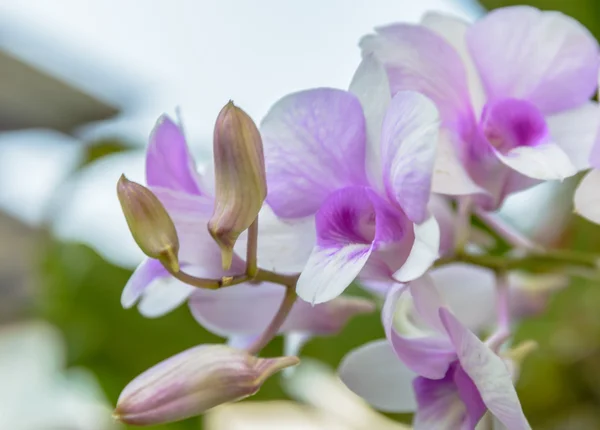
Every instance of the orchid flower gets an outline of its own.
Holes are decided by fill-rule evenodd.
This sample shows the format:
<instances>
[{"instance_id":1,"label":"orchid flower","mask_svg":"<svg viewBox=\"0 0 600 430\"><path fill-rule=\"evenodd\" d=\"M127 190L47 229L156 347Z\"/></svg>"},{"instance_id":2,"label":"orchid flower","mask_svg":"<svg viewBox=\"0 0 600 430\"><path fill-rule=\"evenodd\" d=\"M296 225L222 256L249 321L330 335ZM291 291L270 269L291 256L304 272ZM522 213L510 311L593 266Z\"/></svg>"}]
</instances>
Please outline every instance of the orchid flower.
<instances>
[{"instance_id":1,"label":"orchid flower","mask_svg":"<svg viewBox=\"0 0 600 430\"><path fill-rule=\"evenodd\" d=\"M405 90L419 91L437 104L443 124L433 186L435 192L452 195L474 195L478 204L485 210L497 209L507 195L546 180L561 180L589 167L588 157L600 122L600 108L589 99L595 92L600 61L598 43L586 28L573 19L558 12L548 12L525 6L496 9L470 25L456 18L436 13L427 14L420 25L395 24L377 28L375 34L364 37L360 43L364 58L374 56L385 65L392 95Z\"/></svg>"},{"instance_id":2,"label":"orchid flower","mask_svg":"<svg viewBox=\"0 0 600 430\"><path fill-rule=\"evenodd\" d=\"M600 184L600 124L597 130L595 143L592 149L589 159L592 169L584 178L581 182L575 194L574 200L576 212L593 222L600 223L600 197L598 191ZM600 74L598 79L600 87Z\"/></svg>"},{"instance_id":3,"label":"orchid flower","mask_svg":"<svg viewBox=\"0 0 600 430\"><path fill-rule=\"evenodd\" d=\"M419 93L405 90L390 98L385 71L375 59L366 58L355 75L349 91L327 88L308 90L285 96L273 106L261 124L269 190L267 201L274 213L283 219L295 222L313 218L316 225L316 244L298 281L297 292L300 297L313 304L325 302L339 296L356 277L376 282L391 283L394 279L405 281L421 276L438 256L439 233L436 221L428 212L432 173L438 138L439 114L431 101Z\"/></svg>"},{"instance_id":4,"label":"orchid flower","mask_svg":"<svg viewBox=\"0 0 600 430\"><path fill-rule=\"evenodd\" d=\"M146 158L146 183L167 210L175 225L179 239L179 262L191 275L218 278L243 271L244 261L234 254L231 268L226 271L222 269L220 248L208 232L207 224L213 212L214 200L212 175L201 176L190 153L181 128L165 115L159 119L151 136ZM219 290L205 290L188 285L172 277L158 260L146 259L135 271L123 290L121 302L126 309L138 304L141 313L148 317L157 317L165 314L187 301L195 319L213 333L228 338L237 347L245 347L264 330L277 310L284 296L284 287L268 283L254 284L244 283ZM284 273L294 273L300 271L306 260L314 242L314 226L310 223L284 223L276 218L267 206L261 213L260 237L258 253L259 264ZM353 315L374 311L372 303L364 299L345 297L323 305L312 307L300 300L294 305L281 332L294 333L289 338L288 351L293 355L310 334L328 335L338 332ZM244 247L246 239L242 237L236 247Z\"/></svg>"},{"instance_id":5,"label":"orchid flower","mask_svg":"<svg viewBox=\"0 0 600 430\"><path fill-rule=\"evenodd\" d=\"M379 409L398 412L415 412L414 429L448 428L473 429L488 409L503 424L511 429L530 429L513 386L514 371L510 364L477 337L470 328L479 331L487 324L487 315L493 308L493 301L480 300L474 295L468 300L450 300L454 290L442 282L452 280L452 273L436 274L427 275L406 285L396 285L389 292L381 315L388 340L375 341L353 351L345 358L340 367L340 375L347 386ZM479 274L471 280L474 286L485 274ZM442 296L442 291L447 293L448 302ZM451 287L460 285L454 282Z\"/></svg>"}]
</instances>

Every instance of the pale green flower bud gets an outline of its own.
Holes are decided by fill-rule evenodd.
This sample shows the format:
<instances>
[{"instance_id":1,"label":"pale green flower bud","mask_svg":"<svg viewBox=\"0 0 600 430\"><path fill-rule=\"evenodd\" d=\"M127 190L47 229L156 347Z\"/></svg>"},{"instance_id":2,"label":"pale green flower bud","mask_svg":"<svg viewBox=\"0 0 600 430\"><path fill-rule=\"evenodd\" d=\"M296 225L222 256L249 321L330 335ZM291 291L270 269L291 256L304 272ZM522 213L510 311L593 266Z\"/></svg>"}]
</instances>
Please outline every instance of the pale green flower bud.
<instances>
[{"instance_id":1,"label":"pale green flower bud","mask_svg":"<svg viewBox=\"0 0 600 430\"><path fill-rule=\"evenodd\" d=\"M267 190L262 141L260 134L254 122L244 111L237 107L230 101L221 111L216 121L214 133L215 195L216 204L212 217L208 224L209 232L221 248L223 269L228 269L231 265L233 254L233 247L240 234L247 229L255 220L266 197Z\"/></svg>"},{"instance_id":2,"label":"pale green flower bud","mask_svg":"<svg viewBox=\"0 0 600 430\"><path fill-rule=\"evenodd\" d=\"M179 248L179 242L176 230L172 220L163 205L149 189L137 183L129 181L123 174L117 183L117 192L126 221L134 239L142 251L148 256L160 260L170 271L179 272L178 252Z\"/></svg>"},{"instance_id":3,"label":"pale green flower bud","mask_svg":"<svg viewBox=\"0 0 600 430\"><path fill-rule=\"evenodd\" d=\"M142 425L152 425L180 420L201 414L207 410L221 404L236 401L255 394L267 378L284 368L295 365L300 361L297 357L260 358L251 355L246 351L234 349L224 345L201 345L178 354L162 362L143 373L132 381L120 395L114 415L118 419L127 424Z\"/></svg>"}]
</instances>

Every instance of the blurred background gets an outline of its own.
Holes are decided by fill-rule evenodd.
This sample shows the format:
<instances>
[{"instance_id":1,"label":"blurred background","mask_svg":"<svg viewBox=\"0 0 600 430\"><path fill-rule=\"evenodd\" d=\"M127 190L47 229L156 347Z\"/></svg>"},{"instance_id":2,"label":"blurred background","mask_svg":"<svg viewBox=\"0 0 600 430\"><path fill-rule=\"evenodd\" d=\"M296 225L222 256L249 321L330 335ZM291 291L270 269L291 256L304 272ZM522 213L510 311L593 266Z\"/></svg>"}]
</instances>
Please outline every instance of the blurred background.
<instances>
[{"instance_id":1,"label":"blurred background","mask_svg":"<svg viewBox=\"0 0 600 430\"><path fill-rule=\"evenodd\" d=\"M0 430L123 429L111 420L110 411L123 387L137 374L169 356L200 343L220 341L196 324L185 306L159 319L145 319L135 309L123 310L120 304L120 292L142 255L130 238L116 198L115 183L122 172L134 180L143 181L143 152L149 132L159 114L179 109L196 159L209 162L212 130L217 111L231 98L259 121L273 102L289 92L316 86L346 87L360 59L357 40L375 26L396 21L417 22L426 10L441 10L472 20L488 9L525 2L543 9L561 10L582 22L598 37L600 33L600 3L595 0L539 0L520 2L509 0L356 0L305 1L178 0L174 1L62 0L56 2L28 0L0 0ZM518 386L526 413L536 429L600 429L600 289L588 281L573 281L569 287L550 297L545 314L527 317L519 327L518 339L534 338L541 346L526 362ZM570 194L577 180L543 187L514 198L503 211L505 217L534 238L562 246L600 253L600 228L571 215ZM377 315L357 317L336 339L317 338L308 344L304 352L334 367L350 349L383 335ZM280 399L286 397L275 378L269 381L254 400ZM184 430L203 428L201 418L155 428ZM551 223L528 217L533 204ZM274 354L282 349L278 339L269 348Z\"/></svg>"}]
</instances>

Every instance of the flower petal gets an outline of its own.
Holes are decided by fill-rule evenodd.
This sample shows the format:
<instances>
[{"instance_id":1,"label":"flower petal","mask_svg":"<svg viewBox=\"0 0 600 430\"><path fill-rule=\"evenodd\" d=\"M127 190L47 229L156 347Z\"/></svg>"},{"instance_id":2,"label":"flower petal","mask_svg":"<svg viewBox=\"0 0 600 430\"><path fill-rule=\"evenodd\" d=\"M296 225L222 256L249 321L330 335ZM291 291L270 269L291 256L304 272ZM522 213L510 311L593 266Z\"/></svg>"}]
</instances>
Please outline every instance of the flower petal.
<instances>
[{"instance_id":1,"label":"flower petal","mask_svg":"<svg viewBox=\"0 0 600 430\"><path fill-rule=\"evenodd\" d=\"M349 88L350 92L356 95L362 106L365 115L367 141L365 158L367 176L371 185L377 189L383 192L383 179L381 153L381 133L383 121L391 99L390 87L385 68L373 55L366 55L354 75Z\"/></svg>"},{"instance_id":2,"label":"flower petal","mask_svg":"<svg viewBox=\"0 0 600 430\"><path fill-rule=\"evenodd\" d=\"M467 42L475 63L478 69L489 99L512 97L529 100L546 114L555 113L580 106L588 101L594 93L597 83L599 59L597 42L587 29L575 20L558 12L543 12L532 7L518 6L496 9L475 23L467 32Z\"/></svg>"},{"instance_id":3,"label":"flower petal","mask_svg":"<svg viewBox=\"0 0 600 430\"><path fill-rule=\"evenodd\" d=\"M408 287L395 285L387 294L382 312L382 321L387 338L399 359L409 368L419 375L432 379L439 379L444 377L451 362L456 359L456 354L448 338L438 335L432 331L428 332L424 331L419 332L418 327L413 330L406 326L411 323L409 315L402 315L412 310L412 304L408 295L402 297ZM399 317L404 317L398 324L394 321ZM409 331L417 331L416 335ZM409 299L408 303L404 302Z\"/></svg>"},{"instance_id":4,"label":"flower petal","mask_svg":"<svg viewBox=\"0 0 600 430\"><path fill-rule=\"evenodd\" d=\"M185 302L188 298L196 289L195 287L188 285L169 276L157 279L147 285L145 289L138 305L138 309L141 314L148 318L156 318L164 315L175 309Z\"/></svg>"},{"instance_id":5,"label":"flower petal","mask_svg":"<svg viewBox=\"0 0 600 430\"><path fill-rule=\"evenodd\" d=\"M466 34L470 24L457 17L436 12L428 12L422 17L421 24L444 38L456 51L460 57L465 68L471 102L475 113L475 117L479 117L484 104L486 96L480 79L468 49L466 38Z\"/></svg>"},{"instance_id":6,"label":"flower petal","mask_svg":"<svg viewBox=\"0 0 600 430\"><path fill-rule=\"evenodd\" d=\"M596 169L592 169L583 179L580 183L575 193L574 198L575 211L580 215L595 223L600 224L600 170Z\"/></svg>"},{"instance_id":7,"label":"flower petal","mask_svg":"<svg viewBox=\"0 0 600 430\"><path fill-rule=\"evenodd\" d=\"M300 297L314 304L330 300L343 292L362 270L373 251L386 245L400 243L407 234L402 214L378 196L371 189L363 187L348 187L333 193L323 204L316 216L316 223L318 235L318 241L298 281L297 290ZM399 257L405 259L405 255Z\"/></svg>"},{"instance_id":8,"label":"flower petal","mask_svg":"<svg viewBox=\"0 0 600 430\"><path fill-rule=\"evenodd\" d=\"M480 122L482 133L488 141L498 152L505 154L514 148L526 146L531 147L540 145L548 142L550 137L548 128L544 117L537 107L528 101L511 98L505 98L489 102L485 105Z\"/></svg>"},{"instance_id":9,"label":"flower petal","mask_svg":"<svg viewBox=\"0 0 600 430\"><path fill-rule=\"evenodd\" d=\"M493 272L488 269L461 263L456 263L434 269L429 273L438 290L442 294L447 306L464 326L476 333L491 326L496 320L495 297L495 278Z\"/></svg>"},{"instance_id":10,"label":"flower petal","mask_svg":"<svg viewBox=\"0 0 600 430\"><path fill-rule=\"evenodd\" d=\"M415 430L439 429L444 428L462 430L469 430L474 429L478 422L484 414L486 409L476 388L458 364L454 362L443 379L435 380L419 377L414 380L413 384L418 404L418 408L413 424Z\"/></svg>"},{"instance_id":11,"label":"flower petal","mask_svg":"<svg viewBox=\"0 0 600 430\"><path fill-rule=\"evenodd\" d=\"M316 242L316 230L314 217L310 216L305 218L284 220L276 216L268 205L264 205L259 214L258 264L261 268L282 273L299 273L304 268ZM239 255L245 255L247 243L247 234L243 233L236 242L234 249Z\"/></svg>"},{"instance_id":12,"label":"flower petal","mask_svg":"<svg viewBox=\"0 0 600 430\"><path fill-rule=\"evenodd\" d=\"M481 131L486 138L490 148L503 163L520 173L531 178L543 180L562 179L575 174L577 170L570 160L568 156L557 144L550 141L550 134L544 118L541 113L533 104L527 101L508 98L490 102L485 106L481 120Z\"/></svg>"},{"instance_id":13,"label":"flower petal","mask_svg":"<svg viewBox=\"0 0 600 430\"><path fill-rule=\"evenodd\" d=\"M200 178L197 172L195 162L190 154L181 128L166 115L162 115L158 120L151 134L146 156L146 180L149 187L155 186L197 195L203 194L200 185Z\"/></svg>"},{"instance_id":14,"label":"flower petal","mask_svg":"<svg viewBox=\"0 0 600 430\"><path fill-rule=\"evenodd\" d=\"M403 24L394 24L376 29L376 34L366 36L359 42L364 56L372 53L386 68L393 95L402 90L410 90L420 92L435 102L445 125L454 127L474 121L470 105L465 69L457 52L441 36L422 26Z\"/></svg>"},{"instance_id":15,"label":"flower petal","mask_svg":"<svg viewBox=\"0 0 600 430\"><path fill-rule=\"evenodd\" d=\"M397 202L412 222L419 223L425 221L428 215L427 206L431 191L431 183L438 141L439 121L438 111L432 101L426 97L418 93L410 91L400 91L393 98L387 111L383 124L381 139L382 151L381 155L384 168L384 182L387 194L390 199Z\"/></svg>"},{"instance_id":16,"label":"flower petal","mask_svg":"<svg viewBox=\"0 0 600 430\"><path fill-rule=\"evenodd\" d=\"M121 297L121 305L127 309L135 305L135 304L142 295L147 286L155 280L155 279L169 276L168 272L158 260L147 258L138 266L129 279L123 290Z\"/></svg>"},{"instance_id":17,"label":"flower petal","mask_svg":"<svg viewBox=\"0 0 600 430\"><path fill-rule=\"evenodd\" d=\"M454 196L477 194L487 194L487 192L473 181L460 159L456 149L461 138L450 130L441 130L438 145L438 149L435 162L432 183L432 191L436 193Z\"/></svg>"},{"instance_id":18,"label":"flower petal","mask_svg":"<svg viewBox=\"0 0 600 430\"><path fill-rule=\"evenodd\" d=\"M500 160L506 165L529 178L541 180L561 180L576 174L577 170L570 160L566 153L555 143L551 142L532 147L525 146L516 148L510 151L505 155L498 152L496 154Z\"/></svg>"},{"instance_id":19,"label":"flower petal","mask_svg":"<svg viewBox=\"0 0 600 430\"><path fill-rule=\"evenodd\" d=\"M460 362L465 372L471 379L477 388L484 402L491 412L508 428L516 430L531 428L522 410L509 370L504 361L461 324L448 309L440 308L440 317L456 350Z\"/></svg>"},{"instance_id":20,"label":"flower petal","mask_svg":"<svg viewBox=\"0 0 600 430\"><path fill-rule=\"evenodd\" d=\"M414 243L408 257L401 268L394 273L393 278L401 282L409 281L417 278L425 273L439 256L440 234L439 225L433 216L423 223L414 225Z\"/></svg>"},{"instance_id":21,"label":"flower petal","mask_svg":"<svg viewBox=\"0 0 600 430\"><path fill-rule=\"evenodd\" d=\"M259 285L243 284L218 290L210 290L196 289L192 294L189 301L190 309L194 317L203 327L216 334L224 337L239 336L252 336L262 333L266 328L279 308L284 296L285 288L278 285L264 283ZM316 335L326 335L336 333L343 328L349 319L356 315L374 311L374 304L365 299L349 297L341 297L326 303L314 306L301 300L296 302L279 332L297 332L310 333Z\"/></svg>"},{"instance_id":22,"label":"flower petal","mask_svg":"<svg viewBox=\"0 0 600 430\"><path fill-rule=\"evenodd\" d=\"M417 408L411 384L413 379L416 375L398 360L398 358L386 340L376 340L353 350L344 357L338 370L340 377L347 387L376 408L383 411L405 413L412 412Z\"/></svg>"},{"instance_id":23,"label":"flower petal","mask_svg":"<svg viewBox=\"0 0 600 430\"><path fill-rule=\"evenodd\" d=\"M351 244L338 247L316 247L310 257L305 268L301 274L297 284L297 292L299 297L313 305L329 301L340 295L354 280L365 265L372 251L372 246L363 244Z\"/></svg>"},{"instance_id":24,"label":"flower petal","mask_svg":"<svg viewBox=\"0 0 600 430\"><path fill-rule=\"evenodd\" d=\"M589 168L591 164L596 167L600 167L600 157L596 160L590 159L590 155L595 144L599 136L600 128L600 108L597 102L591 101L577 108L552 115L546 118L552 140L567 154L574 165L579 170L583 170Z\"/></svg>"},{"instance_id":25,"label":"flower petal","mask_svg":"<svg viewBox=\"0 0 600 430\"><path fill-rule=\"evenodd\" d=\"M445 301L430 275L426 274L421 277L412 281L408 284L415 308L419 315L428 326L445 334L444 328L439 317L439 309L445 305Z\"/></svg>"},{"instance_id":26,"label":"flower petal","mask_svg":"<svg viewBox=\"0 0 600 430\"><path fill-rule=\"evenodd\" d=\"M350 185L364 185L366 181L364 161L366 136L364 115L360 103L356 97L350 93L342 90L323 88L295 93L284 97L275 104L264 119L260 127L263 140L269 191L267 201L277 215L286 218L297 218L314 214L325 199L332 191Z\"/></svg>"}]
</instances>

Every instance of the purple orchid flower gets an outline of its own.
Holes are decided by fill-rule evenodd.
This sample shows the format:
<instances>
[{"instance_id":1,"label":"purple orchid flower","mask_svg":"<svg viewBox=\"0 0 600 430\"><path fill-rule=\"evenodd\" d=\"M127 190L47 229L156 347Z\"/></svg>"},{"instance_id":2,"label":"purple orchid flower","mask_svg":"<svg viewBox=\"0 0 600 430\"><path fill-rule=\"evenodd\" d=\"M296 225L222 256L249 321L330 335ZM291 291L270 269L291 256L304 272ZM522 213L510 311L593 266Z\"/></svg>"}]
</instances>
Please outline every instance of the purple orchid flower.
<instances>
[{"instance_id":1,"label":"purple orchid flower","mask_svg":"<svg viewBox=\"0 0 600 430\"><path fill-rule=\"evenodd\" d=\"M245 263L236 255L229 271L222 270L220 249L208 232L207 223L212 214L214 202L210 174L202 177L198 174L196 165L190 153L180 127L164 115L159 119L150 139L146 160L146 178L148 186L164 205L174 222L180 241L179 261L182 267L192 275L217 279L244 271ZM211 332L227 338L238 347L246 346L266 328L279 307L285 292L281 286L267 283L257 284L246 283L218 290L204 290L182 283L171 276L158 260L146 259L135 271L122 292L122 307L129 308L139 302L139 312L148 317L157 317L165 314L187 301L195 319ZM279 220L265 206L260 219L258 261L262 267L285 273L297 273L303 267L314 244L314 222L285 223ZM292 355L311 334L325 335L337 333L353 315L374 311L374 306L369 300L347 297L312 308L300 299L294 306L280 332L290 333L288 349ZM244 250L246 238L241 237L237 246Z\"/></svg>"},{"instance_id":2,"label":"purple orchid flower","mask_svg":"<svg viewBox=\"0 0 600 430\"><path fill-rule=\"evenodd\" d=\"M430 100L417 92L403 91L391 98L385 70L374 58L365 58L355 75L349 91L326 88L303 91L286 96L275 104L265 118L260 127L264 145L269 193L266 200L276 215L286 220L315 219L317 242L298 281L297 292L301 298L314 304L325 302L339 296L358 275L363 280L389 284L395 279L405 281L421 276L438 256L439 232L435 219L429 215L427 206L430 196L432 174L438 138L439 119L437 110Z\"/></svg>"},{"instance_id":3,"label":"purple orchid flower","mask_svg":"<svg viewBox=\"0 0 600 430\"><path fill-rule=\"evenodd\" d=\"M391 94L406 90L419 91L434 101L439 109L443 125L433 187L435 192L452 195L476 195L478 203L486 210L496 209L508 194L527 188L544 180L564 179L589 166L588 157L600 119L598 104L589 100L596 90L600 60L598 44L589 31L576 21L558 12L548 12L525 6L497 9L471 25L455 18L439 14L427 14L420 25L394 24L376 29L376 34L365 36L360 43L364 57L374 56L384 64L389 79Z\"/></svg>"},{"instance_id":4,"label":"purple orchid flower","mask_svg":"<svg viewBox=\"0 0 600 430\"><path fill-rule=\"evenodd\" d=\"M374 341L353 351L345 358L340 367L340 375L348 387L379 409L397 412L416 412L413 425L416 430L438 428L474 429L487 409L509 429L530 429L529 425L524 415L513 384L512 368L473 333L470 328L479 331L488 324L485 313L493 314L493 301L462 295L461 300L453 296L454 290L441 282L447 281L454 287L485 279L486 274L480 273L469 279L461 278L463 283L457 283L456 275L467 275L469 271L463 267L457 272L433 273L405 285L394 286L389 292L381 315L388 340ZM442 298L442 292L446 293L449 305Z\"/></svg>"}]
</instances>

